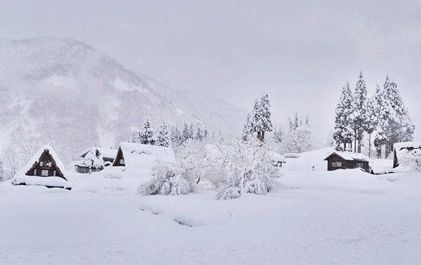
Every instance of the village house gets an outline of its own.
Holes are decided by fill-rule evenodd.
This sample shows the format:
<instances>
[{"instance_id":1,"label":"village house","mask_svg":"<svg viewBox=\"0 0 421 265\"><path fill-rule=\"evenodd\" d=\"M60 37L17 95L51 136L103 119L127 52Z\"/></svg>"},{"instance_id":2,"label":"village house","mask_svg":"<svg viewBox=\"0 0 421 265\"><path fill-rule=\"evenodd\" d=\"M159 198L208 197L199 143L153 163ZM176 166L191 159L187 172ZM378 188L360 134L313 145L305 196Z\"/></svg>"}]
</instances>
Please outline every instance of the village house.
<instances>
[{"instance_id":1,"label":"village house","mask_svg":"<svg viewBox=\"0 0 421 265\"><path fill-rule=\"evenodd\" d=\"M270 151L268 154L272 162L272 165L276 167L282 167L286 162L286 158L282 155L276 152Z\"/></svg>"},{"instance_id":2,"label":"village house","mask_svg":"<svg viewBox=\"0 0 421 265\"><path fill-rule=\"evenodd\" d=\"M64 165L59 158L51 146L46 145L39 149L35 154L29 161L27 165L22 168L14 177L12 183L15 185L30 185L43 186L51 188L55 187L62 188L71 189L71 187L67 180L65 176L65 169Z\"/></svg>"},{"instance_id":3,"label":"village house","mask_svg":"<svg viewBox=\"0 0 421 265\"><path fill-rule=\"evenodd\" d=\"M394 145L393 168L396 168L400 166L410 166L410 164L421 158L421 142L403 142L399 143L395 143Z\"/></svg>"},{"instance_id":4,"label":"village house","mask_svg":"<svg viewBox=\"0 0 421 265\"><path fill-rule=\"evenodd\" d=\"M366 156L360 153L344 152L334 151L325 158L327 162L327 171L331 171L339 169L351 169L360 168L367 172L371 173L371 169L369 163L370 159Z\"/></svg>"},{"instance_id":5,"label":"village house","mask_svg":"<svg viewBox=\"0 0 421 265\"><path fill-rule=\"evenodd\" d=\"M77 161L74 165L75 165L75 170L79 173L84 173L82 174L100 171L106 167L112 165L117 152L117 150L110 148L91 147L82 152L80 156L81 160Z\"/></svg>"},{"instance_id":6,"label":"village house","mask_svg":"<svg viewBox=\"0 0 421 265\"><path fill-rule=\"evenodd\" d=\"M137 143L130 143L124 142L120 144L120 145L113 163L113 167L129 167L136 168L149 167L157 163L167 164L171 164L175 163L175 155L172 149L168 147L157 146Z\"/></svg>"}]
</instances>

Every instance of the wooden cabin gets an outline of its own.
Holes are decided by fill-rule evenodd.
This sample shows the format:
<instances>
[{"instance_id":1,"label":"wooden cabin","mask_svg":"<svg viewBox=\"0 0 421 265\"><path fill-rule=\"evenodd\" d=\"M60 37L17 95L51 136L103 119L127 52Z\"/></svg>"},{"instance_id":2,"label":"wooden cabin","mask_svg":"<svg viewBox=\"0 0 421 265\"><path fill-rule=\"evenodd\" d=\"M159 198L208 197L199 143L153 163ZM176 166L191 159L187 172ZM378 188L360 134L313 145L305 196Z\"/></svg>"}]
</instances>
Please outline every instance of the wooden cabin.
<instances>
[{"instance_id":1,"label":"wooden cabin","mask_svg":"<svg viewBox=\"0 0 421 265\"><path fill-rule=\"evenodd\" d=\"M370 159L364 155L359 153L343 152L342 152L337 151L333 152L323 160L327 160L327 171L331 171L339 169L353 169L360 168L365 171L367 172L371 172L371 169L369 163Z\"/></svg>"},{"instance_id":2,"label":"wooden cabin","mask_svg":"<svg viewBox=\"0 0 421 265\"><path fill-rule=\"evenodd\" d=\"M64 164L59 160L58 156L50 146L44 146L31 158L27 165L20 170L14 177L12 183L15 185L25 185L44 186L50 188L60 188L71 189L71 187L67 180L65 176L65 169Z\"/></svg>"}]
</instances>

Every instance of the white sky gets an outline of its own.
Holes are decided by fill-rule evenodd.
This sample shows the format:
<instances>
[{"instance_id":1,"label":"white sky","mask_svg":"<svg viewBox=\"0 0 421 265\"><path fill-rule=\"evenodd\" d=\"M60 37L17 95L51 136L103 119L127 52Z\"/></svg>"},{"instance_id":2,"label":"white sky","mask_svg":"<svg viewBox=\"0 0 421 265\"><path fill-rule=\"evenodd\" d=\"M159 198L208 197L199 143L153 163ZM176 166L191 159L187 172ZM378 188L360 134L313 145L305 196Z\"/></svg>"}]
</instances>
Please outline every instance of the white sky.
<instances>
[{"instance_id":1,"label":"white sky","mask_svg":"<svg viewBox=\"0 0 421 265\"><path fill-rule=\"evenodd\" d=\"M122 1L92 0L88 1L44 0L40 1L0 1L0 37L17 39L39 36L71 37L85 42L103 51L120 62L132 71L149 75L177 89L197 89L222 97L234 105L247 109L252 106L254 99L266 91L270 94L274 112L274 123L286 123L287 117L296 111L309 115L318 136L324 140L332 126L333 111L337 102L341 86L348 80L354 85L360 69L364 73L368 86L373 90L376 83L382 84L387 74L397 82L414 122L421 128L421 110L418 106L421 99L421 73L421 1L230 1Z\"/></svg>"}]
</instances>

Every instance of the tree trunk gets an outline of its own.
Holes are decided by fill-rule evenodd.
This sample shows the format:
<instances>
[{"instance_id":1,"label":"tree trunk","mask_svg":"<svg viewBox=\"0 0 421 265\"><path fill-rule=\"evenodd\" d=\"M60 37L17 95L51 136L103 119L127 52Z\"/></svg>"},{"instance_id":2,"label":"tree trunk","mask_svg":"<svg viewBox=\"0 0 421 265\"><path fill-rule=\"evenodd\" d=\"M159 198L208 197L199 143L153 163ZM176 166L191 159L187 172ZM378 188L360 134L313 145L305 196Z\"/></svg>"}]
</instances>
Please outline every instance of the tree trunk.
<instances>
[{"instance_id":1,"label":"tree trunk","mask_svg":"<svg viewBox=\"0 0 421 265\"><path fill-rule=\"evenodd\" d=\"M369 154L369 158L371 158L371 132L369 135L369 141L368 139L369 143L369 147L368 145L369 151L368 149Z\"/></svg>"}]
</instances>

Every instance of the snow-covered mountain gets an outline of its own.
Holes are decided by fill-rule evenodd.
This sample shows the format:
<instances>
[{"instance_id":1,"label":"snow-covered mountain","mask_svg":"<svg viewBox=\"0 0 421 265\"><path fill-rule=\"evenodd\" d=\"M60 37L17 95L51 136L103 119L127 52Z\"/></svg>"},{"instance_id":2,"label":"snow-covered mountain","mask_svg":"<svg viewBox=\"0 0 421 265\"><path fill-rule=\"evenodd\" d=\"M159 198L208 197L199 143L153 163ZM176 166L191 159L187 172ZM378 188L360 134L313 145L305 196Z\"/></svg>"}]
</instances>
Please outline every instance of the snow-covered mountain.
<instances>
[{"instance_id":1,"label":"snow-covered mountain","mask_svg":"<svg viewBox=\"0 0 421 265\"><path fill-rule=\"evenodd\" d=\"M150 78L133 73L111 58L90 46L76 40L40 37L26 40L0 40L0 147L34 145L49 143L53 145L69 160L85 148L92 145L114 146L120 141L126 140L132 135L133 130L141 126L145 118L149 117L156 128L162 120L175 124L190 122L199 123L213 130L232 131L239 131L244 117L243 112L218 99L191 91L173 90Z\"/></svg>"}]
</instances>

